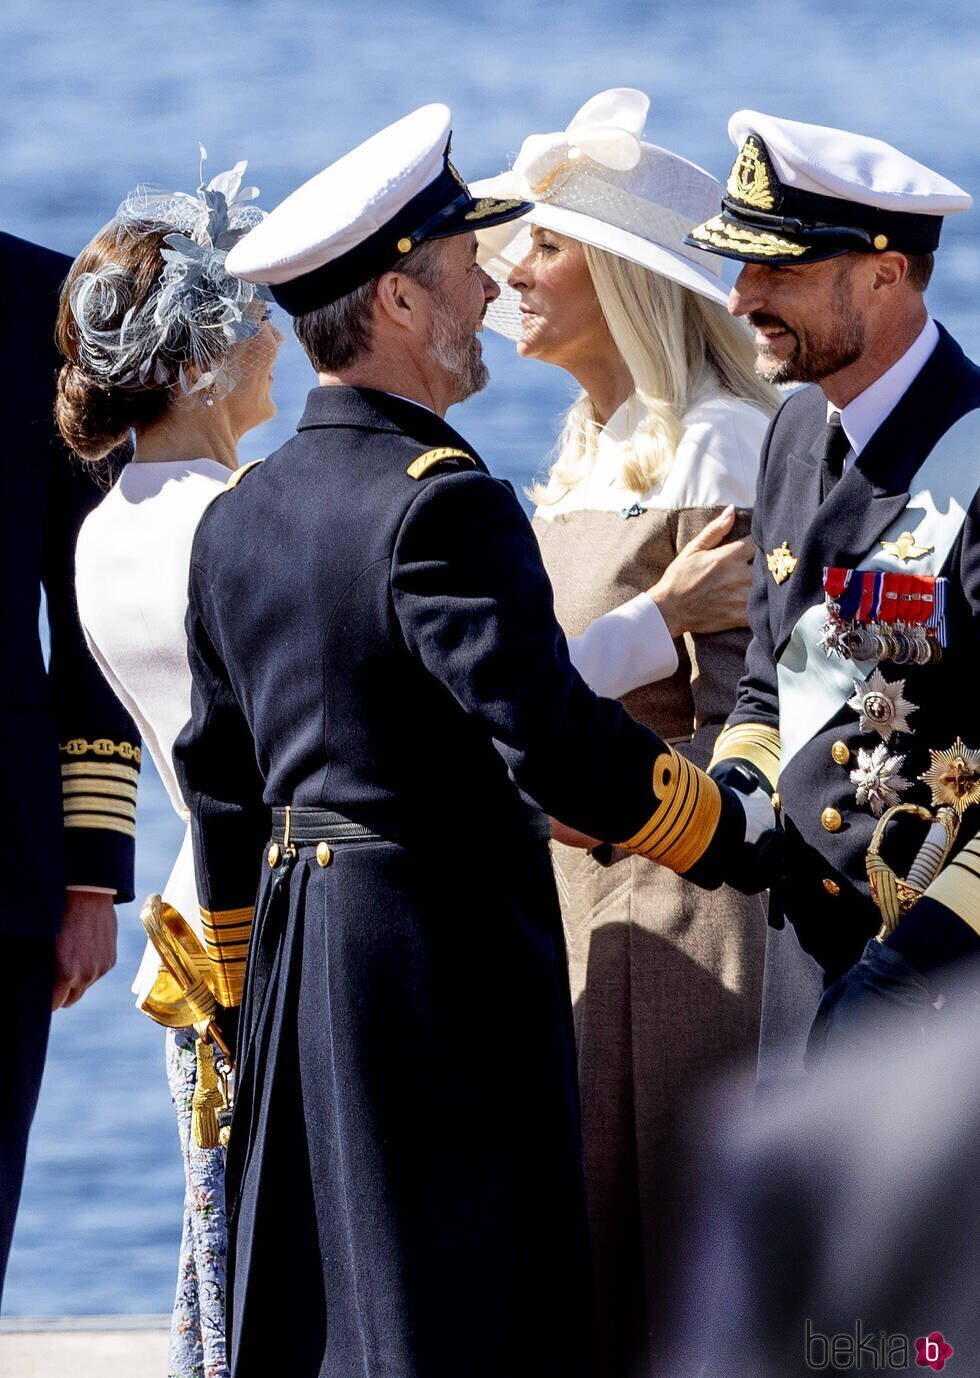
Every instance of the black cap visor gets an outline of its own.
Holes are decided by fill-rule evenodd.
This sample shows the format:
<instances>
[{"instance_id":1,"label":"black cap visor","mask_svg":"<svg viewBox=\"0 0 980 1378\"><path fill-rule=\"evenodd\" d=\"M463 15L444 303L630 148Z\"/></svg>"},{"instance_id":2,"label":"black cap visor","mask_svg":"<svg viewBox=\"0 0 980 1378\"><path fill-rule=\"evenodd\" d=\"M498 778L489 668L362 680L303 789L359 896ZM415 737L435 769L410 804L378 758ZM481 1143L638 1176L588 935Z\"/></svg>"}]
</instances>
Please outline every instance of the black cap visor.
<instances>
[{"instance_id":1,"label":"black cap visor","mask_svg":"<svg viewBox=\"0 0 980 1378\"><path fill-rule=\"evenodd\" d=\"M943 217L883 211L860 204L796 191L789 206L790 195L783 194L780 214L745 207L730 197L723 198L721 213L691 231L683 241L690 246L743 262L781 265L822 261L851 252L875 253L891 249L907 254L934 252L939 240ZM840 225L838 217L845 211L852 223Z\"/></svg>"},{"instance_id":2,"label":"black cap visor","mask_svg":"<svg viewBox=\"0 0 980 1378\"><path fill-rule=\"evenodd\" d=\"M835 227L803 232L782 227L764 228L752 222L723 209L721 214L698 226L685 236L684 243L692 247L742 262L781 265L821 261L850 252L868 252L874 250L869 238L862 232L852 233ZM776 223L780 217L769 217Z\"/></svg>"}]
</instances>

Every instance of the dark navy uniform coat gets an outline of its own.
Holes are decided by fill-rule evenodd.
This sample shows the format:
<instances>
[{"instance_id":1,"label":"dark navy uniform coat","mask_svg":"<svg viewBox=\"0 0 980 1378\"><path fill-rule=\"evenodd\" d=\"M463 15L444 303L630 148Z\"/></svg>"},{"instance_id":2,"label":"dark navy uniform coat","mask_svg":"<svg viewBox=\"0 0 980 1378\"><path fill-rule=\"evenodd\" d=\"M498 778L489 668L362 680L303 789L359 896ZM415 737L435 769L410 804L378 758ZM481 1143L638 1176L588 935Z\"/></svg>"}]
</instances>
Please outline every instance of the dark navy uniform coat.
<instances>
[{"instance_id":1,"label":"dark navy uniform coat","mask_svg":"<svg viewBox=\"0 0 980 1378\"><path fill-rule=\"evenodd\" d=\"M85 644L78 618L74 590L74 549L78 528L105 491L61 443L52 418L58 358L53 336L59 289L72 262L65 256L0 233L0 374L4 381L2 472L3 539L1 543L4 661L1 704L5 739L0 759L3 810L10 836L16 838L17 860L0 890L0 934L54 934L62 923L65 883L115 888L120 901L132 900L136 780L139 762L139 740L133 724L102 677ZM83 784L82 798L91 796L90 786L117 778L134 804L128 817L86 806L84 826L64 826L63 783ZM50 673L46 673L38 630L39 598L44 585L51 642ZM122 773L109 777L100 768L111 763Z\"/></svg>"},{"instance_id":2,"label":"dark navy uniform coat","mask_svg":"<svg viewBox=\"0 0 980 1378\"><path fill-rule=\"evenodd\" d=\"M574 1050L561 923L546 843L532 830L523 791L549 812L598 837L630 838L653 812L652 767L667 748L610 701L595 698L571 667L533 535L514 494L475 458L449 459L415 480L406 469L432 447L472 451L446 423L420 406L380 393L333 386L312 391L297 436L208 508L195 538L190 583L189 644L195 684L192 719L174 753L193 818L201 898L210 911L245 911L261 873L239 1045L240 1085L228 1163L232 1272L230 1334L235 1378L278 1371L302 1378L573 1378L594 1372L591 1279L580 1164ZM270 804L330 808L371 829L383 840L336 845L326 867L302 848L294 866L265 864ZM711 851L741 831L726 795ZM675 800L689 830L703 825L695 776L689 800ZM288 886L288 905L269 893Z\"/></svg>"},{"instance_id":3,"label":"dark navy uniform coat","mask_svg":"<svg viewBox=\"0 0 980 1378\"><path fill-rule=\"evenodd\" d=\"M823 602L823 566L856 568L905 509L920 466L946 431L967 413L980 406L980 371L942 328L939 342L919 375L821 506L819 448L827 417L826 397L816 385L794 393L775 417L764 449L752 532L759 548L750 606L753 639L747 653L746 671L729 724L758 724L779 731L781 715L776 666L799 618L809 607ZM790 921L799 942L831 980L857 961L867 940L878 930L882 919L869 894L865 862L876 821L867 805L858 806L851 777L858 748L870 749L882 738L861 728L857 711L846 705L825 724L814 723L812 735L779 774L778 783L786 841L786 881L773 891L773 922ZM915 667L884 662L879 668L887 681L905 681L904 697L915 705L908 731L892 735L888 750L906 756L901 775L914 786L902 794L903 801L930 805L930 790L917 777L930 766L929 749L947 749L960 734L969 747L979 748L976 669L980 623L980 507L973 482L973 503L940 572L949 579L949 645L940 662ZM783 583L775 582L764 557L785 542L797 559L795 569ZM956 846L962 849L977 833L980 811L975 805L965 813ZM829 807L841 815L840 829L828 832L821 819ZM904 876L915 849L911 843L899 869ZM967 455L965 459L980 479L980 457ZM831 752L836 742L848 749L841 762Z\"/></svg>"},{"instance_id":4,"label":"dark navy uniform coat","mask_svg":"<svg viewBox=\"0 0 980 1378\"><path fill-rule=\"evenodd\" d=\"M0 1289L20 1190L27 1135L38 1093L47 1040L53 977L53 941L64 915L66 884L114 888L120 901L132 899L136 785L140 751L137 733L89 654L78 619L74 590L74 548L81 522L103 493L59 441L52 416L58 361L53 335L59 290L70 265L68 257L0 233L0 377L3 381L2 512L2 630L0 798L11 853L0 896L0 961L6 991L0 1012L0 1038L5 1052L0 1077ZM38 630L41 585L46 594L51 656L47 672Z\"/></svg>"}]
</instances>

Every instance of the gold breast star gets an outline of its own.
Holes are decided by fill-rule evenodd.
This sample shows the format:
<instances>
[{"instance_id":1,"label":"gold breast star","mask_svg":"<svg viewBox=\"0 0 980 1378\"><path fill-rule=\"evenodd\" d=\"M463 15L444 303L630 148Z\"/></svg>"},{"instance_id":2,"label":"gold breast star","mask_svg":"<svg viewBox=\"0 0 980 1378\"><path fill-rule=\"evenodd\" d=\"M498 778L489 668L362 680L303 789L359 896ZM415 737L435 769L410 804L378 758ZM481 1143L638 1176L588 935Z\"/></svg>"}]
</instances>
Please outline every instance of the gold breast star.
<instances>
[{"instance_id":1,"label":"gold breast star","mask_svg":"<svg viewBox=\"0 0 980 1378\"><path fill-rule=\"evenodd\" d=\"M969 749L959 736L952 746L946 750L937 751L930 749L930 768L918 778L930 787L933 805L952 807L960 816L973 804L980 802L980 751Z\"/></svg>"},{"instance_id":2,"label":"gold breast star","mask_svg":"<svg viewBox=\"0 0 980 1378\"><path fill-rule=\"evenodd\" d=\"M901 533L895 542L884 540L880 542L885 553L906 562L911 559L918 559L932 551L935 547L918 545L913 534L907 531Z\"/></svg>"},{"instance_id":3,"label":"gold breast star","mask_svg":"<svg viewBox=\"0 0 980 1378\"><path fill-rule=\"evenodd\" d=\"M848 700L848 705L860 714L860 731L877 731L885 742L893 732L909 732L908 718L917 706L904 698L903 691L906 683L904 679L890 682L885 679L880 670L876 669L865 683L854 681L855 695Z\"/></svg>"},{"instance_id":4,"label":"gold breast star","mask_svg":"<svg viewBox=\"0 0 980 1378\"><path fill-rule=\"evenodd\" d=\"M788 544L785 540L779 547L775 548L766 557L767 566L777 584L784 582L790 575L796 567L797 559L788 548Z\"/></svg>"}]
</instances>

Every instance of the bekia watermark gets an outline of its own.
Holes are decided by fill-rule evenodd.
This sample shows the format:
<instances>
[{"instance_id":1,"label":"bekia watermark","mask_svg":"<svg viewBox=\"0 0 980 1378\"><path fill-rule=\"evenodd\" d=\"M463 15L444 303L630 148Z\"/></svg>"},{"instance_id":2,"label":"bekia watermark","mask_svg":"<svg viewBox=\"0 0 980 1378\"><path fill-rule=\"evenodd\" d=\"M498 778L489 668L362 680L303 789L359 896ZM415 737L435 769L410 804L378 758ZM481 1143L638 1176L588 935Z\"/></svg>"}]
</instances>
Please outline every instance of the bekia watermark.
<instances>
[{"instance_id":1,"label":"bekia watermark","mask_svg":"<svg viewBox=\"0 0 980 1378\"><path fill-rule=\"evenodd\" d=\"M944 1369L954 1350L938 1330L911 1340L906 1334L865 1331L863 1320L856 1319L852 1330L827 1335L816 1329L808 1318L805 1323L805 1358L807 1369L812 1372L903 1372L908 1370L913 1360L917 1367L938 1372Z\"/></svg>"}]
</instances>

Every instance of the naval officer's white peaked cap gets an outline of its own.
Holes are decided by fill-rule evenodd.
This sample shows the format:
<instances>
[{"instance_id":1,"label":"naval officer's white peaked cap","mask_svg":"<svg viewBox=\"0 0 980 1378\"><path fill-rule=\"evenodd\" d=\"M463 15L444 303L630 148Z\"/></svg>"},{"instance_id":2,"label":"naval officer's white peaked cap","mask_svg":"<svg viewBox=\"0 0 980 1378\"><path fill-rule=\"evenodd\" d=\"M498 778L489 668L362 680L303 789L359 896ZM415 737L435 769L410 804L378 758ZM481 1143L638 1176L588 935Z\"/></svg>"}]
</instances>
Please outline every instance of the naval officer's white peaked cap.
<instances>
[{"instance_id":1,"label":"naval officer's white peaked cap","mask_svg":"<svg viewBox=\"0 0 980 1378\"><path fill-rule=\"evenodd\" d=\"M227 271L247 281L267 285L278 303L297 316L345 295L391 267L423 241L467 232L521 216L530 208L528 202L488 197L475 199L449 159L451 112L444 104L434 103L420 108L376 134L300 186L234 246L227 257Z\"/></svg>"},{"instance_id":2,"label":"naval officer's white peaked cap","mask_svg":"<svg viewBox=\"0 0 980 1378\"><path fill-rule=\"evenodd\" d=\"M833 128L784 119L749 110L739 110L729 120L728 134L739 151L728 179L720 214L692 230L686 241L693 246L743 261L777 264L817 261L849 252L881 252L891 249L910 254L931 253L938 246L943 216L970 209L973 199L962 188L882 140Z\"/></svg>"},{"instance_id":3,"label":"naval officer's white peaked cap","mask_svg":"<svg viewBox=\"0 0 980 1378\"><path fill-rule=\"evenodd\" d=\"M836 197L885 210L942 216L970 209L973 199L962 188L882 140L833 128L779 118L748 110L739 110L729 119L729 138L738 149L753 134L763 141L781 183L804 191Z\"/></svg>"}]
</instances>

